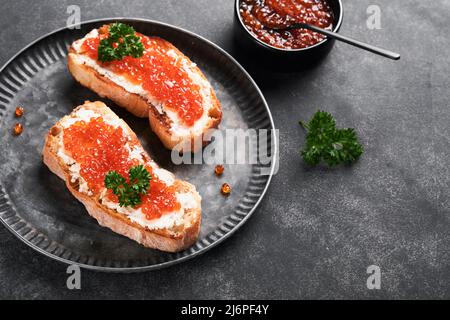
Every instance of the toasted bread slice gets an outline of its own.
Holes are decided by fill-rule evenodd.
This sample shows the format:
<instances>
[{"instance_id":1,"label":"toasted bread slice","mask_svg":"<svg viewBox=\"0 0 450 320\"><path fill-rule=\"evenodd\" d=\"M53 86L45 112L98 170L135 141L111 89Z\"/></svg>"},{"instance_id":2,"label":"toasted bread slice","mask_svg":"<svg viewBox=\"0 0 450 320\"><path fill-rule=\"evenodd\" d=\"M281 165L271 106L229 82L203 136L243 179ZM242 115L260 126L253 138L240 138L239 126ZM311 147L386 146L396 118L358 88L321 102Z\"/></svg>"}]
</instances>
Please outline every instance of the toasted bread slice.
<instances>
[{"instance_id":1,"label":"toasted bread slice","mask_svg":"<svg viewBox=\"0 0 450 320\"><path fill-rule=\"evenodd\" d=\"M64 117L50 129L46 137L43 152L43 160L50 170L64 180L68 189L78 200L84 204L89 214L97 220L99 224L131 239L147 247L169 252L176 252L184 249L195 243L199 233L201 221L201 198L193 185L180 180L176 180L173 174L166 170L159 168L142 148L136 136L126 123L114 113L102 102L85 102L85 104L75 108L71 114ZM164 213L160 218L148 220L139 208L121 207L116 203L112 202L106 195L106 188L96 192L91 190L80 172L80 166L64 148L64 130L81 121L91 124L91 119L98 118L114 128L121 127L124 136L127 141L125 145L133 156L142 164L151 167L157 178L168 185L172 186L181 209L175 212ZM150 193L152 184L150 181Z\"/></svg>"},{"instance_id":2,"label":"toasted bread slice","mask_svg":"<svg viewBox=\"0 0 450 320\"><path fill-rule=\"evenodd\" d=\"M203 110L201 117L192 125L188 125L180 119L175 107L167 101L161 101L156 98L138 82L132 82L127 77L114 72L107 64L103 64L92 58L83 46L85 40L99 37L99 30L104 30L105 26L99 29L94 29L83 38L76 41L69 47L68 62L68 69L76 80L82 85L89 88L101 96L110 99L120 106L125 108L138 117L148 117L152 129L168 149L181 148L195 152L207 143L202 138L204 133L209 129L218 127L222 116L221 106L211 85L198 67L186 56L170 43L158 37L147 37L154 42L158 49L165 54L165 58L172 59L174 64L181 70L194 85L198 86ZM172 86L177 79L158 84L158 86Z\"/></svg>"}]
</instances>

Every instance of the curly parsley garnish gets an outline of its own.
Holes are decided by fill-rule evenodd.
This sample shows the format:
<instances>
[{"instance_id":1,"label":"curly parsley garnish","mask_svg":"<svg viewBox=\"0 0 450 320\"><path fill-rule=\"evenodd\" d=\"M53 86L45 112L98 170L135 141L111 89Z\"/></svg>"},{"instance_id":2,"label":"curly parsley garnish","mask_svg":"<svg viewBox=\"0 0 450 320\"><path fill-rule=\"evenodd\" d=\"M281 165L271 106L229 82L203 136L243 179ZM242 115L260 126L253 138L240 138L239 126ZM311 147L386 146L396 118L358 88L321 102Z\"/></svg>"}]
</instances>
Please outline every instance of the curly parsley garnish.
<instances>
[{"instance_id":1,"label":"curly parsley garnish","mask_svg":"<svg viewBox=\"0 0 450 320\"><path fill-rule=\"evenodd\" d=\"M140 38L135 33L134 28L124 23L117 22L109 25L109 37L101 40L98 49L98 59L102 62L109 62L115 60L120 60L127 56L138 58L142 56L144 52L144 47Z\"/></svg>"},{"instance_id":2,"label":"curly parsley garnish","mask_svg":"<svg viewBox=\"0 0 450 320\"><path fill-rule=\"evenodd\" d=\"M310 165L317 165L322 159L328 166L335 166L342 163L349 164L357 160L363 152L363 148L358 140L355 130L350 128L342 129L337 129L335 120L331 114L323 111L317 111L307 124L300 121L300 124L307 130L306 145L301 153L305 162Z\"/></svg>"},{"instance_id":3,"label":"curly parsley garnish","mask_svg":"<svg viewBox=\"0 0 450 320\"><path fill-rule=\"evenodd\" d=\"M145 168L143 165L139 165L130 168L129 173L129 182L120 174L116 171L109 171L106 175L104 181L106 189L111 189L118 198L120 207L131 206L133 207L141 203L141 195L146 194L150 185L151 175Z\"/></svg>"}]
</instances>

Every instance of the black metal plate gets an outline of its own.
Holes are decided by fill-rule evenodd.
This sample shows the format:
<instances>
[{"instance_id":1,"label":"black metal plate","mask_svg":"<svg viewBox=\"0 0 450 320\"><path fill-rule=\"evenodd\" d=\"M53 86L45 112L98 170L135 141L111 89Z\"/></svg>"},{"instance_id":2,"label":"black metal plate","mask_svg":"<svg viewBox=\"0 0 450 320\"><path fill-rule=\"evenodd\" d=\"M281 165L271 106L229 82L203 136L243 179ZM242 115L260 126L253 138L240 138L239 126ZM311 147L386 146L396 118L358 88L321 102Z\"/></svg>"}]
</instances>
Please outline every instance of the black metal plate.
<instances>
[{"instance_id":1,"label":"black metal plate","mask_svg":"<svg viewBox=\"0 0 450 320\"><path fill-rule=\"evenodd\" d=\"M223 109L223 120L220 129L235 128L274 129L272 118L264 98L254 82L241 66L228 54L212 43L194 34L176 27L157 22L139 19L114 18L84 22L79 30L59 29L34 42L13 57L0 71L0 122L2 151L0 155L0 219L6 227L29 246L50 257L60 261L102 271L134 271L161 268L187 259L206 251L226 238L239 228L253 212L263 196L269 184L275 163L265 166L259 164L227 165L224 176L220 179L214 176L214 165L174 165L171 161L170 152L164 148L149 128L147 120L134 117L125 111L75 83L66 68L67 48L71 42L103 24L120 20L133 25L138 31L148 35L157 35L171 42L199 65L215 89ZM48 170L41 160L41 151L47 130L59 119L85 100L103 100L136 131L144 147L161 166L174 172L178 178L187 180L195 185L202 196L202 228L198 242L190 248L176 255L145 248L132 241L98 225L87 213L84 207L69 192L62 181ZM219 195L220 185L226 181L234 187L232 195L226 198ZM24 133L15 138L11 132L13 125L19 121L24 124ZM19 120L14 118L15 106L24 106L25 116ZM269 142L269 153L276 154L277 145ZM262 168L270 170L270 175L259 175ZM268 140L276 141L269 135Z\"/></svg>"}]
</instances>

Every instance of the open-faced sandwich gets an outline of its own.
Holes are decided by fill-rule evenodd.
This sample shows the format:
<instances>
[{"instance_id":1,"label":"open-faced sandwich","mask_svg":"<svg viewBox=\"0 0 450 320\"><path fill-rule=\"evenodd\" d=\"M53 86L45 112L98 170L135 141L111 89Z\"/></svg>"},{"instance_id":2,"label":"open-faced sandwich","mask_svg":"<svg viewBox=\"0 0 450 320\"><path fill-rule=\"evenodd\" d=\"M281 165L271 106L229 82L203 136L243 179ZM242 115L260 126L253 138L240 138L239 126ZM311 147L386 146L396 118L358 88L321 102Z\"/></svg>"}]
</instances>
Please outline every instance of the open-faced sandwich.
<instances>
[{"instance_id":1,"label":"open-faced sandwich","mask_svg":"<svg viewBox=\"0 0 450 320\"><path fill-rule=\"evenodd\" d=\"M202 136L208 128L216 128L220 123L222 114L219 102L211 85L198 67L192 61L169 42L158 37L151 37L136 33L132 27L122 23L113 23L91 31L85 37L74 42L69 49L68 66L70 72L78 82L94 91L102 97L107 97L137 116L149 118L150 126L168 149L189 148L193 151L197 151L203 145Z\"/></svg>"},{"instance_id":2,"label":"open-faced sandwich","mask_svg":"<svg viewBox=\"0 0 450 320\"><path fill-rule=\"evenodd\" d=\"M197 239L201 221L201 199L194 186L186 182L176 179L172 173L159 167L143 149L134 133L126 123L101 102L86 102L85 104L75 108L71 114L64 117L51 128L46 138L43 150L43 160L50 170L64 180L69 190L86 208L89 214L97 220L99 224L138 242L144 246L170 252L180 251L192 245Z\"/></svg>"}]
</instances>

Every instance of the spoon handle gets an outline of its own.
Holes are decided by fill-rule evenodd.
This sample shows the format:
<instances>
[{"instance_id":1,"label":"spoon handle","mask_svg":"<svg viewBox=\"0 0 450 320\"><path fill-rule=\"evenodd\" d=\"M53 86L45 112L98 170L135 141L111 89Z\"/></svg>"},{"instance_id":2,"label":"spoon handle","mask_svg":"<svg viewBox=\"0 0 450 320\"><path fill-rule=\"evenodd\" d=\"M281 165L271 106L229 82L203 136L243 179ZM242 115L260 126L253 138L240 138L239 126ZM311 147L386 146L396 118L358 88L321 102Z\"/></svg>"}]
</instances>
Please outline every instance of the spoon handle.
<instances>
[{"instance_id":1,"label":"spoon handle","mask_svg":"<svg viewBox=\"0 0 450 320\"><path fill-rule=\"evenodd\" d=\"M340 34L311 25L305 24L298 24L298 27L300 27L314 31L335 39L342 41L346 43L357 47L380 55L394 60L400 60L400 54L384 49L362 42Z\"/></svg>"}]
</instances>

